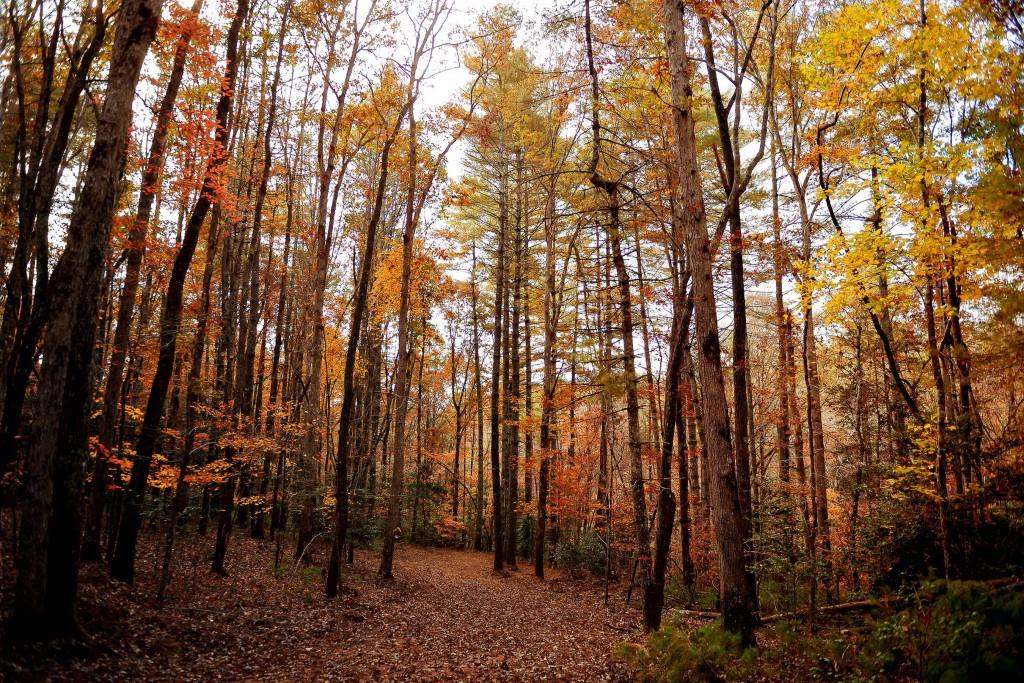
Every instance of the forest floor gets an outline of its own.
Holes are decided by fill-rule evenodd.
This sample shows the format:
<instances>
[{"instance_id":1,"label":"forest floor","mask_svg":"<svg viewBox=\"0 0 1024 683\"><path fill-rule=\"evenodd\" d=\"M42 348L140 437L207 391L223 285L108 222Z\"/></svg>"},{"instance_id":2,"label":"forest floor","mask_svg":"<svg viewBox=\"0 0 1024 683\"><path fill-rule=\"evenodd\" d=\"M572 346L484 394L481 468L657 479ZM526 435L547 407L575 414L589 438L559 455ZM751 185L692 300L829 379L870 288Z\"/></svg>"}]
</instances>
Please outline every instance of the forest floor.
<instances>
[{"instance_id":1,"label":"forest floor","mask_svg":"<svg viewBox=\"0 0 1024 683\"><path fill-rule=\"evenodd\" d=\"M625 585L614 583L607 608L601 582L570 579L553 570L547 581L536 580L530 563L521 562L519 571L493 572L491 554L401 545L397 548L393 583L382 583L375 578L379 553L360 550L346 572L342 596L330 602L323 597L322 570L283 561L281 570L274 571L274 545L251 540L238 529L230 542L228 576L213 575L206 567L211 540L200 538L183 545L168 599L156 602L156 537L146 538L140 549L138 579L132 588L110 580L100 565L85 565L82 574L80 621L88 640L14 646L13 634L0 632L0 680L291 681L350 680L354 681L621 680L628 678L613 657L618 642L639 637L640 612L624 604ZM10 567L6 565L0 583L0 606L11 605Z\"/></svg>"}]
</instances>

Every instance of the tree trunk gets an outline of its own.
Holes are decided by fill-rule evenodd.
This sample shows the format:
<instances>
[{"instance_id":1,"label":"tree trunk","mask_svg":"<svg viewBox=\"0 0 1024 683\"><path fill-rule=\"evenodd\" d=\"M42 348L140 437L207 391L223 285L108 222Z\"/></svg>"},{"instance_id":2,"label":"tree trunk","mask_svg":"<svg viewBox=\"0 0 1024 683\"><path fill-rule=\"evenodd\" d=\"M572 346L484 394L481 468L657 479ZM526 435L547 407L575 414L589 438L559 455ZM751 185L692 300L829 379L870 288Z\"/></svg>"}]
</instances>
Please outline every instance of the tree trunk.
<instances>
[{"instance_id":1,"label":"tree trunk","mask_svg":"<svg viewBox=\"0 0 1024 683\"><path fill-rule=\"evenodd\" d=\"M20 521L18 568L14 616L24 634L56 633L77 629L74 612L76 603L82 472L88 448L87 423L91 392L90 376L100 295L109 235L119 181L124 168L126 142L141 65L156 32L162 5L161 0L125 0L118 13L105 100L98 118L95 142L87 163L80 192L68 228L65 249L49 283L45 305L52 313L42 339L43 362L39 375L37 402L46 408L36 416L24 484L27 495Z\"/></svg>"},{"instance_id":2,"label":"tree trunk","mask_svg":"<svg viewBox=\"0 0 1024 683\"><path fill-rule=\"evenodd\" d=\"M946 387L941 370L939 344L937 337L933 302L934 292L931 275L927 274L924 304L927 332L929 357L937 401L936 452L935 471L936 491L938 498L939 533L943 559L943 573L946 579L951 578L952 557L950 548L948 514L947 467Z\"/></svg>"},{"instance_id":3,"label":"tree trunk","mask_svg":"<svg viewBox=\"0 0 1024 683\"><path fill-rule=\"evenodd\" d=\"M184 282L193 257L203 223L213 202L220 201L218 185L221 172L227 161L228 124L233 102L233 90L238 67L237 50L240 31L249 10L248 0L239 0L226 40L227 47L224 77L225 85L216 109L217 131L199 197L188 219L180 248L175 258L168 284L160 326L158 359L133 463L129 487L111 570L112 577L131 583L134 578L135 551L141 516L141 508L146 489L152 457L158 442L169 381L174 364L176 343L180 325Z\"/></svg>"},{"instance_id":4,"label":"tree trunk","mask_svg":"<svg viewBox=\"0 0 1024 683\"><path fill-rule=\"evenodd\" d=\"M475 240L472 245L472 271L471 294L475 380L477 434L476 438L477 446L477 502L476 519L473 544L476 551L482 550L484 498L484 480L483 435L484 431L483 400L480 354L478 299L476 279L476 245Z\"/></svg>"},{"instance_id":5,"label":"tree trunk","mask_svg":"<svg viewBox=\"0 0 1024 683\"><path fill-rule=\"evenodd\" d=\"M779 369L776 377L776 389L778 405L776 417L776 446L779 460L778 464L779 478L783 486L783 495L788 496L788 485L790 478L790 448L787 387L785 366L786 347L785 305L783 291L783 279L785 266L784 251L785 247L781 238L781 219L779 213L779 201L775 141L773 136L771 155L771 181L773 236L773 272L775 291L778 365Z\"/></svg>"},{"instance_id":6,"label":"tree trunk","mask_svg":"<svg viewBox=\"0 0 1024 683\"><path fill-rule=\"evenodd\" d=\"M677 419L681 417L679 387L681 378L682 358L686 345L686 334L683 329L685 306L679 284L685 289L685 281L681 284L677 275L673 301L673 319L669 338L670 352L666 377L665 416L661 438L661 453L658 476L659 488L657 515L658 520L653 563L652 576L644 603L644 614L645 628L655 630L660 627L664 598L664 584L675 512L676 502L671 489L671 467ZM681 237L682 222L673 217L673 237ZM685 493L685 471L682 471L681 495ZM689 315L685 323L689 325Z\"/></svg>"},{"instance_id":7,"label":"tree trunk","mask_svg":"<svg viewBox=\"0 0 1024 683\"><path fill-rule=\"evenodd\" d=\"M384 141L380 156L379 172L372 213L368 225L363 255L361 260L350 325L343 382L343 395L339 424L335 479L335 532L327 571L326 594L329 599L337 595L340 578L341 553L347 536L348 518L348 482L347 465L354 394L354 376L358 343L368 293L370 276L373 266L377 229L380 222L388 174L390 152L399 126L408 110L413 121L408 101L398 116L395 128ZM406 249L411 249L411 234L402 237ZM407 274L403 264L403 275Z\"/></svg>"},{"instance_id":8,"label":"tree trunk","mask_svg":"<svg viewBox=\"0 0 1024 683\"><path fill-rule=\"evenodd\" d=\"M186 398L184 443L170 516L167 522L161 576L157 593L158 599L162 599L170 580L170 566L178 518L187 506L188 486L186 478L194 450L209 448L203 445L195 449L196 422L201 394L200 380L209 319L211 284L220 229L221 210L215 206L208 234L202 293L196 333L191 354L191 363L187 381Z\"/></svg>"},{"instance_id":9,"label":"tree trunk","mask_svg":"<svg viewBox=\"0 0 1024 683\"><path fill-rule=\"evenodd\" d=\"M87 522L82 545L82 559L88 561L100 560L100 538L107 487L107 460L112 446L131 327L148 229L164 163L167 136L190 47L191 35L186 32L179 37L166 89L157 114L147 164L143 174L136 216L128 236L124 284L119 300L117 318L103 397L103 406L98 433L100 448L93 466ZM189 13L198 16L203 0L195 0Z\"/></svg>"},{"instance_id":10,"label":"tree trunk","mask_svg":"<svg viewBox=\"0 0 1024 683\"><path fill-rule=\"evenodd\" d=\"M504 537L502 507L502 482L500 448L501 426L499 418L499 409L501 374L501 351L505 334L503 322L505 291L505 244L507 237L507 215L506 202L502 198L499 213L499 227L497 237L497 250L495 258L495 284L494 329L492 349L492 373L490 415L490 445L492 488L494 571L501 571L504 566Z\"/></svg>"},{"instance_id":11,"label":"tree trunk","mask_svg":"<svg viewBox=\"0 0 1024 683\"><path fill-rule=\"evenodd\" d=\"M675 135L674 148L679 177L677 205L687 208L686 241L694 292L697 346L700 350L698 369L703 390L703 412L705 447L713 474L709 482L720 568L720 585L723 620L727 629L740 634L744 645L754 645L754 596L750 594L744 552L746 535L732 458L731 436L720 357L720 348L710 252L696 150L692 112L692 94L686 45L685 23L682 5L666 0L664 5Z\"/></svg>"},{"instance_id":12,"label":"tree trunk","mask_svg":"<svg viewBox=\"0 0 1024 683\"><path fill-rule=\"evenodd\" d=\"M512 568L517 567L518 543L517 508L518 503L519 455L519 436L521 361L520 352L520 327L522 304L523 253L521 248L523 213L523 171L522 150L516 150L515 224L512 238L513 254L513 265L512 286L513 290L511 314L512 319L511 334L508 344L510 359L510 374L506 389L508 400L508 437L509 467L506 482L508 493L508 503L506 509L505 563Z\"/></svg>"},{"instance_id":13,"label":"tree trunk","mask_svg":"<svg viewBox=\"0 0 1024 683\"><path fill-rule=\"evenodd\" d=\"M555 291L555 250L556 228L555 202L556 176L552 175L549 184L544 216L545 264L543 304L544 309L543 374L542 385L538 487L534 561L534 574L543 580L546 556L547 510L549 492L550 462L552 453L555 448L555 436L552 432L555 418L555 405L556 369L555 348L560 300Z\"/></svg>"},{"instance_id":14,"label":"tree trunk","mask_svg":"<svg viewBox=\"0 0 1024 683\"><path fill-rule=\"evenodd\" d=\"M621 249L622 231L618 182L604 177L599 170L601 150L601 130L599 118L599 87L594 59L591 34L590 5L588 0L585 4L586 17L585 21L588 65L591 78L592 150L589 172L591 184L604 195L609 222L606 228L617 279L618 301L623 349L624 376L630 457L631 484L638 552L642 571L641 583L644 594L645 623L649 628L660 619L660 606L657 599L650 545L650 531L647 518L639 419L639 408L633 336L631 285ZM671 533L674 509L667 520L659 522ZM671 487L666 490L671 496Z\"/></svg>"},{"instance_id":15,"label":"tree trunk","mask_svg":"<svg viewBox=\"0 0 1024 683\"><path fill-rule=\"evenodd\" d=\"M393 457L388 514L385 522L382 553L378 574L387 579L392 579L395 537L400 522L405 462L406 428L410 383L410 364L412 351L409 339L410 319L411 271L416 223L414 210L416 163L416 125L411 99L408 104L410 138L409 161L409 184L407 197L405 223L402 239L403 248L401 289L398 319L398 356L394 378L395 392ZM379 190L382 195L385 187L382 183Z\"/></svg>"}]
</instances>

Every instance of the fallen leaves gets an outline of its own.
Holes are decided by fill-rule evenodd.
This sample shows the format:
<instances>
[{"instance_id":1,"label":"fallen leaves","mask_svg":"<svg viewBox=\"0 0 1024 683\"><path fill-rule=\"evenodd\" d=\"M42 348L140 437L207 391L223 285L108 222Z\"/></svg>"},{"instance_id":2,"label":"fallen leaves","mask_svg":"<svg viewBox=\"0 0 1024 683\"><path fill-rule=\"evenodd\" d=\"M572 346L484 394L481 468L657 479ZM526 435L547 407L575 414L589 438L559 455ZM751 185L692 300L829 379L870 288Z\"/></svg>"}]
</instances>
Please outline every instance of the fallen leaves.
<instances>
[{"instance_id":1,"label":"fallen leaves","mask_svg":"<svg viewBox=\"0 0 1024 683\"><path fill-rule=\"evenodd\" d=\"M238 535L231 540L228 577L213 575L206 569L210 540L186 538L177 562L170 600L155 602L156 536L144 539L138 583L132 588L109 580L98 564L83 569L81 622L90 637L89 644L8 645L0 654L0 680L269 680L434 681L621 680L627 677L611 658L616 644L638 631L638 612L624 606L621 590L613 594L610 607L604 607L601 586L559 578L541 583L524 564L522 571L492 572L490 554L400 546L396 555L395 582L383 583L376 578L377 553L357 551L354 564L346 567L344 592L333 602L323 598L321 571L315 567L289 567L274 573L272 545ZM5 581L0 600L10 605L11 588Z\"/></svg>"}]
</instances>

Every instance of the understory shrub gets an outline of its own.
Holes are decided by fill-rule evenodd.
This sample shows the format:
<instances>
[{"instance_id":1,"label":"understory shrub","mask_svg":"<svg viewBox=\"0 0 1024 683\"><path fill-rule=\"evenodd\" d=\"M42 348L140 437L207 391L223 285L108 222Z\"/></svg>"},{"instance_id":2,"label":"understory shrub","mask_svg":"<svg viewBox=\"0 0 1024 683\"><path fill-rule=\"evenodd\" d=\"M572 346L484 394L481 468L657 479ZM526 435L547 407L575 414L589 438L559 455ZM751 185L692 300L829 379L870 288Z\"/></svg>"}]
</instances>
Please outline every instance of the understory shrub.
<instances>
[{"instance_id":1,"label":"understory shrub","mask_svg":"<svg viewBox=\"0 0 1024 683\"><path fill-rule=\"evenodd\" d=\"M895 610L881 610L866 617L851 613L822 619L813 633L804 622L777 622L758 632L761 649L741 650L738 636L724 631L719 623L693 628L673 623L648 636L645 643L620 645L619 655L640 681L846 681L853 683L919 681L926 683L965 683L978 682L1024 683L1024 591L1018 583L995 588L989 583L961 581L930 581L917 588L912 605Z\"/></svg>"},{"instance_id":2,"label":"understory shrub","mask_svg":"<svg viewBox=\"0 0 1024 683\"><path fill-rule=\"evenodd\" d=\"M640 645L629 643L620 646L618 654L631 669L638 680L652 683L659 682L715 682L727 680L745 680L753 670L757 655L756 648L742 649L739 635L729 633L718 622L690 630L673 625L668 625L649 635L645 644Z\"/></svg>"},{"instance_id":3,"label":"understory shrub","mask_svg":"<svg viewBox=\"0 0 1024 683\"><path fill-rule=\"evenodd\" d=\"M578 537L571 539L566 539L559 543L555 552L555 565L568 571L577 579L588 571L594 575L602 575L605 569L606 551L604 543L597 531L592 529L581 532Z\"/></svg>"},{"instance_id":4,"label":"understory shrub","mask_svg":"<svg viewBox=\"0 0 1024 683\"><path fill-rule=\"evenodd\" d=\"M861 663L866 673L881 676L905 669L918 680L934 683L966 683L970 681L1024 681L1024 592L1012 586L994 590L984 583L965 581L933 581L922 586L919 604L876 622L861 652Z\"/></svg>"}]
</instances>

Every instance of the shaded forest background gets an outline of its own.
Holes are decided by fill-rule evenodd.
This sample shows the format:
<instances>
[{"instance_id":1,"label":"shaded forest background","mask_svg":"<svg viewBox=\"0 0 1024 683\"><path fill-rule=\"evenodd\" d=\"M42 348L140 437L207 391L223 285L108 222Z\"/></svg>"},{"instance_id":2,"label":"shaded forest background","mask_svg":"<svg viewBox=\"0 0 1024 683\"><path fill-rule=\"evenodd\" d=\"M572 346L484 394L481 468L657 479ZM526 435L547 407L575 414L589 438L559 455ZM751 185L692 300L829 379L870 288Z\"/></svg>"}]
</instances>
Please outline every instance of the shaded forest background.
<instances>
[{"instance_id":1,"label":"shaded forest background","mask_svg":"<svg viewBox=\"0 0 1024 683\"><path fill-rule=\"evenodd\" d=\"M254 538L274 568L316 566L325 598L339 596L357 552L372 552L381 581L403 580L395 562L407 543L491 552L493 569L600 577L635 596L651 639L620 654L638 677L700 671L700 653L723 651L717 671L741 664L763 621L808 624L879 607L881 597L920 612L879 621L883 630L908 619L934 645L948 640L922 614L941 604L948 624L979 623L965 651L996 673L1021 676L1019 643L1024 439L1024 188L1021 178L1024 36L1018 2L964 2L570 2L526 13L510 5L468 9L443 0L417 2L278 0L213 2L10 0L2 10L0 108L0 551L8 636L81 636L79 576L84 565L127 584L152 571L154 606L182 595L185 548L202 547L211 572L231 575L239 534ZM930 676L926 658L893 640L871 666ZM661 625L668 614L720 618L720 629ZM156 548L144 567L138 561L141 538Z\"/></svg>"}]
</instances>

